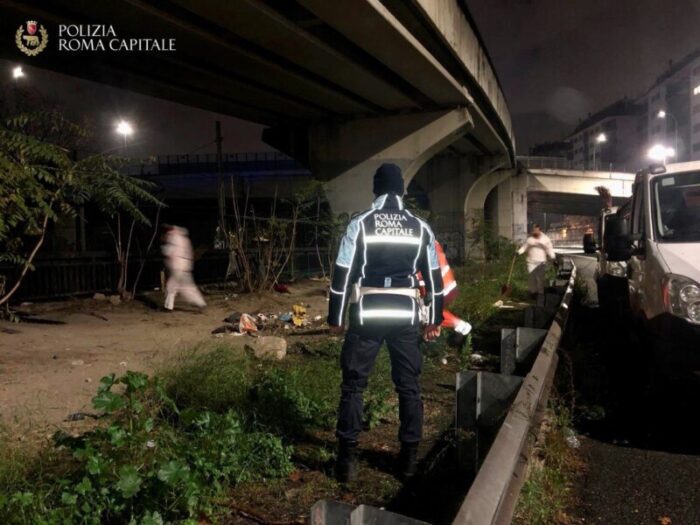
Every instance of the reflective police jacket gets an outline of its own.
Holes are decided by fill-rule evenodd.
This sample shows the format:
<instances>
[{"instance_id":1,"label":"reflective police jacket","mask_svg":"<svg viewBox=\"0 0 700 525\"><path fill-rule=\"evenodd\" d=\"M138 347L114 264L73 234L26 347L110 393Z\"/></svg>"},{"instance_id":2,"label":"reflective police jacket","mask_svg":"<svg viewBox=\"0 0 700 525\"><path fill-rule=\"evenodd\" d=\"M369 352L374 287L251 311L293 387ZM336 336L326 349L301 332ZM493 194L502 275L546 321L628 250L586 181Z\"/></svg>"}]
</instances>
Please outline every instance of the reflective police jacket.
<instances>
[{"instance_id":1,"label":"reflective police jacket","mask_svg":"<svg viewBox=\"0 0 700 525\"><path fill-rule=\"evenodd\" d=\"M351 302L351 324L370 325L402 325L419 323L418 282L416 274L419 270L426 278L428 309L425 321L429 324L440 324L442 320L442 300L443 282L436 252L434 235L427 223L404 208L402 198L390 192L377 198L370 209L351 219L341 243L335 266L331 287L328 324L339 326L343 324L346 309Z\"/></svg>"}]
</instances>

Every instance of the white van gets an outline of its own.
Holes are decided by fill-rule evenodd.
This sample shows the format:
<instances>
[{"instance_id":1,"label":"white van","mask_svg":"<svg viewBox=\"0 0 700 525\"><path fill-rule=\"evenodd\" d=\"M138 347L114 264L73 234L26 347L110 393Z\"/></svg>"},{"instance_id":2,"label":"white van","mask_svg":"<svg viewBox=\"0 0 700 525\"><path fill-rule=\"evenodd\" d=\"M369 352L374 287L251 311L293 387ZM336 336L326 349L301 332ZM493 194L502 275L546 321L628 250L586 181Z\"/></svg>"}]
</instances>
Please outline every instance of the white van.
<instances>
[{"instance_id":1,"label":"white van","mask_svg":"<svg viewBox=\"0 0 700 525\"><path fill-rule=\"evenodd\" d=\"M629 218L629 234L623 231L628 221L620 215L621 229L609 251L611 260L627 261L630 308L634 320L645 332L644 337L650 344L655 356L661 355L666 364L692 365L692 370L700 370L700 161L662 166L653 166L636 174Z\"/></svg>"}]
</instances>

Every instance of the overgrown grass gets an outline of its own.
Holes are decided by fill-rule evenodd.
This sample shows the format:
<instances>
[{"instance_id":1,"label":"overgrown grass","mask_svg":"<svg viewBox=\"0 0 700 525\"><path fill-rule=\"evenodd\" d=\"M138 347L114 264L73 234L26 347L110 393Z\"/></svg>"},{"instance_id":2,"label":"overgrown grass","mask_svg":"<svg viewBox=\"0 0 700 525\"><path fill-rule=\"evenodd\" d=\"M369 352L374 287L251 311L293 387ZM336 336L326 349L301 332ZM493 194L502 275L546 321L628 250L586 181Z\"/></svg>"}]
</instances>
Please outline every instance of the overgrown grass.
<instances>
[{"instance_id":1,"label":"overgrown grass","mask_svg":"<svg viewBox=\"0 0 700 525\"><path fill-rule=\"evenodd\" d=\"M460 294L450 307L455 313L462 316L477 327L499 310L493 305L501 296L501 286L506 283L512 260L510 256L485 262L479 261L467 261L463 267L457 269L455 276L459 285ZM523 300L527 298L527 271L523 257L518 257L515 262L511 284L512 288L510 298L516 300Z\"/></svg>"},{"instance_id":2,"label":"overgrown grass","mask_svg":"<svg viewBox=\"0 0 700 525\"><path fill-rule=\"evenodd\" d=\"M202 515L214 519L223 510L218 505L229 489L241 483L286 477L293 469L294 444L316 430L333 430L340 385L339 346L327 344L314 357L291 357L282 363L261 362L224 344L200 346L184 353L153 378L132 371L117 379L113 374L102 379L92 406L104 414L98 427L75 436L58 433L50 444L33 450L12 445L6 437L1 440L0 461L0 524L120 524L195 523ZM368 389L366 416L371 427L395 407L388 401L391 384L387 352L382 352ZM321 447L318 460L328 459L329 451Z\"/></svg>"},{"instance_id":3,"label":"overgrown grass","mask_svg":"<svg viewBox=\"0 0 700 525\"><path fill-rule=\"evenodd\" d=\"M237 353L227 346L198 347L181 355L177 361L160 372L167 392L179 406L218 411L234 406L250 419L262 426L291 439L297 438L314 429L330 429L334 426L340 393L341 371L339 363L340 341L325 340L306 347L307 356L291 356L285 361L273 363L259 361L243 353ZM388 399L392 387L388 353L384 347L380 353L365 396L365 413L371 427L389 410Z\"/></svg>"},{"instance_id":4,"label":"overgrown grass","mask_svg":"<svg viewBox=\"0 0 700 525\"><path fill-rule=\"evenodd\" d=\"M574 496L572 492L573 475L581 468L582 462L570 442L575 439L569 410L555 402L547 413L546 421L548 426L544 436L544 443L532 453L528 469L527 478L521 492L513 523L517 525L565 525L570 523L566 510L572 507Z\"/></svg>"}]
</instances>

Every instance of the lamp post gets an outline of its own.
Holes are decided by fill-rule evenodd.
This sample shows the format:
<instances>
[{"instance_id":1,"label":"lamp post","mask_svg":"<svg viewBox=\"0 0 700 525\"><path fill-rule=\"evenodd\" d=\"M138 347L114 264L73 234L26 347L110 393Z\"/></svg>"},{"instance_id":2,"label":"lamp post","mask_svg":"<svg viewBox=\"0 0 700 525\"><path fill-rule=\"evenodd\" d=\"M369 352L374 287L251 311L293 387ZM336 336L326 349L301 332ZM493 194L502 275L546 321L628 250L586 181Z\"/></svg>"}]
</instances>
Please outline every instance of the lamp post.
<instances>
[{"instance_id":1,"label":"lamp post","mask_svg":"<svg viewBox=\"0 0 700 525\"><path fill-rule=\"evenodd\" d=\"M593 145L593 170L597 169L596 168L596 146L604 143L607 142L607 137L605 133L600 133L597 137L596 135L595 141Z\"/></svg>"},{"instance_id":2,"label":"lamp post","mask_svg":"<svg viewBox=\"0 0 700 525\"><path fill-rule=\"evenodd\" d=\"M127 149L127 137L133 134L134 131L133 128L129 122L122 120L118 122L115 129L117 133L123 135L124 148L125 154Z\"/></svg>"},{"instance_id":3,"label":"lamp post","mask_svg":"<svg viewBox=\"0 0 700 525\"><path fill-rule=\"evenodd\" d=\"M648 151L648 158L653 161L662 162L665 166L667 158L673 157L677 154L674 148L668 147L661 144L654 144Z\"/></svg>"},{"instance_id":4,"label":"lamp post","mask_svg":"<svg viewBox=\"0 0 700 525\"><path fill-rule=\"evenodd\" d=\"M667 112L663 109L660 109L656 115L658 119L664 120L668 117L673 121L674 127L674 150L675 148L674 156L678 149L678 124L676 118L672 114Z\"/></svg>"}]
</instances>

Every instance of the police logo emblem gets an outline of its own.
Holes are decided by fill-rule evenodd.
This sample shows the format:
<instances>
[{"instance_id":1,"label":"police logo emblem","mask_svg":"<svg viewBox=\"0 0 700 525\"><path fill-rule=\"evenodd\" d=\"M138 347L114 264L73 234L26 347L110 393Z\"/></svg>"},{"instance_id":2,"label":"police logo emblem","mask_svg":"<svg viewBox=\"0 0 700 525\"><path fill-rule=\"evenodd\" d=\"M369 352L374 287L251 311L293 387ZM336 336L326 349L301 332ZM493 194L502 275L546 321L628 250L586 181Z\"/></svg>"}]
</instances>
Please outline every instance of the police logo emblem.
<instances>
[{"instance_id":1,"label":"police logo emblem","mask_svg":"<svg viewBox=\"0 0 700 525\"><path fill-rule=\"evenodd\" d=\"M48 33L44 26L39 24L35 21L27 21L26 24L20 26L17 31L15 37L16 44L20 51L29 56L35 56L42 52L46 47L48 43Z\"/></svg>"}]
</instances>

